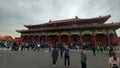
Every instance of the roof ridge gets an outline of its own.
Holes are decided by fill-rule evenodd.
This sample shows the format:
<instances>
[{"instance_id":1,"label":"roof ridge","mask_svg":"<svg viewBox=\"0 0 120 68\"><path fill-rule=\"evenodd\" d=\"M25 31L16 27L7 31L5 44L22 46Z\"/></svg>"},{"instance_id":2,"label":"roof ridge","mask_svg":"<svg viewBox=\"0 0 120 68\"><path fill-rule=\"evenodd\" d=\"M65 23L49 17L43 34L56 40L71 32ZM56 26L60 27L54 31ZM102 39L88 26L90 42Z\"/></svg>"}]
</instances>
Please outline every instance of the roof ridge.
<instances>
[{"instance_id":1,"label":"roof ridge","mask_svg":"<svg viewBox=\"0 0 120 68\"><path fill-rule=\"evenodd\" d=\"M101 18L108 17L108 20L110 16L111 17L110 13L109 15L104 16L100 16L91 18L85 18L87 19L83 18L80 18L76 16L74 17L76 18L66 19L60 20L56 20L52 21L51 19L47 22L45 23L32 25L24 25L25 27L34 26L42 25L51 24L59 23L66 22L74 21L83 20L89 20Z\"/></svg>"}]
</instances>

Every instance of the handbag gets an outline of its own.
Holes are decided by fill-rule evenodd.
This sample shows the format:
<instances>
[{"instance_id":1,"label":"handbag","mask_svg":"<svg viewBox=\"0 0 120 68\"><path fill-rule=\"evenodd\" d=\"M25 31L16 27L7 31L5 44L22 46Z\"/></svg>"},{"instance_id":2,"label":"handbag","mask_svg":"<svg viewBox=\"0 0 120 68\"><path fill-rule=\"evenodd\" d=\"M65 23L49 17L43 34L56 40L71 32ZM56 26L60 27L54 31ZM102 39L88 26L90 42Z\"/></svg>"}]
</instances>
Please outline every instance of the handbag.
<instances>
[{"instance_id":1,"label":"handbag","mask_svg":"<svg viewBox=\"0 0 120 68\"><path fill-rule=\"evenodd\" d=\"M118 68L118 65L117 64L113 64L113 67L111 68Z\"/></svg>"}]
</instances>

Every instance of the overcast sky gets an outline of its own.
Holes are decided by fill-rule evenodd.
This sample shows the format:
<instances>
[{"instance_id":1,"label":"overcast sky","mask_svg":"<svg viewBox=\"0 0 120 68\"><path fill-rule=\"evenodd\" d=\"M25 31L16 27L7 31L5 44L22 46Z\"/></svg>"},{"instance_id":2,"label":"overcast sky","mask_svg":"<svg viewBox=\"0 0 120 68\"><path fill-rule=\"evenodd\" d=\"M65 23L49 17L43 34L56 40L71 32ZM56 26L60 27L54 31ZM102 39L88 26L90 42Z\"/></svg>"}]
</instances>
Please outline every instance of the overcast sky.
<instances>
[{"instance_id":1,"label":"overcast sky","mask_svg":"<svg viewBox=\"0 0 120 68\"><path fill-rule=\"evenodd\" d=\"M111 14L112 17L105 23L118 22L120 22L120 0L0 0L0 36L11 35L13 37L20 37L20 33L15 32L16 29L25 29L23 25L36 24L44 23L49 21L50 19L53 20L57 20L64 19L75 18L73 17L78 16L80 18L90 18L94 17L103 16L110 14ZM120 29L119 30L118 28L117 33L120 37Z\"/></svg>"}]
</instances>

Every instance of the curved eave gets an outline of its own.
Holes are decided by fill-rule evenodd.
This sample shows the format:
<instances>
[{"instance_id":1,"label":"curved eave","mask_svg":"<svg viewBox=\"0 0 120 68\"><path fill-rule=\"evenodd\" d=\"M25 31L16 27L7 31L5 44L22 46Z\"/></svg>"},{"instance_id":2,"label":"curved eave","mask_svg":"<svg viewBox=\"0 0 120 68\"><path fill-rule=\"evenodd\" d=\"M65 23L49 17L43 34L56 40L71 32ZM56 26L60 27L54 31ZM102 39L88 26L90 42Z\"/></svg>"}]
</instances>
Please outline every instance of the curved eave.
<instances>
[{"instance_id":1,"label":"curved eave","mask_svg":"<svg viewBox=\"0 0 120 68\"><path fill-rule=\"evenodd\" d=\"M29 28L33 27L46 25L53 24L66 23L77 21L82 22L87 21L93 23L95 23L91 21L96 21L100 23L103 23L108 20L111 16L112 15L107 15L105 16L101 16L93 18L85 19L76 18L78 19L75 18L73 19L59 20L53 21L42 24L30 25L23 25L28 28Z\"/></svg>"},{"instance_id":2,"label":"curved eave","mask_svg":"<svg viewBox=\"0 0 120 68\"><path fill-rule=\"evenodd\" d=\"M39 29L25 30L15 30L18 32L22 33L26 32L30 32L43 31L49 31L62 30L75 29L85 29L98 28L106 28L104 29L108 28L112 28L116 29L120 28L120 21L119 23L109 24L102 24L90 25L86 25L82 26L84 25L80 26L70 26L72 27L68 26L59 28L51 28Z\"/></svg>"}]
</instances>

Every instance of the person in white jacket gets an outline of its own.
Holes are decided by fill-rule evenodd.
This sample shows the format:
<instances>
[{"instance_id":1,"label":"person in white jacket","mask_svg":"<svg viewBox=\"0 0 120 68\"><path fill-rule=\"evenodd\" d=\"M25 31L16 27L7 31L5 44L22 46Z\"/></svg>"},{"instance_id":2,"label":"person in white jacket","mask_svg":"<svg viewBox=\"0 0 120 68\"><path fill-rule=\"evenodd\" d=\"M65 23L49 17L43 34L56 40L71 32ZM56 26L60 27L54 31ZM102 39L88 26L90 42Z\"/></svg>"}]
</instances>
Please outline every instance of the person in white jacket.
<instances>
[{"instance_id":1,"label":"person in white jacket","mask_svg":"<svg viewBox=\"0 0 120 68\"><path fill-rule=\"evenodd\" d=\"M37 51L40 51L40 47L41 45L39 41L37 44Z\"/></svg>"},{"instance_id":2,"label":"person in white jacket","mask_svg":"<svg viewBox=\"0 0 120 68\"><path fill-rule=\"evenodd\" d=\"M119 64L119 58L117 57L115 52L113 50L111 53L112 56L110 57L108 62L110 66L110 68L118 68Z\"/></svg>"}]
</instances>

